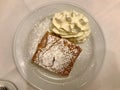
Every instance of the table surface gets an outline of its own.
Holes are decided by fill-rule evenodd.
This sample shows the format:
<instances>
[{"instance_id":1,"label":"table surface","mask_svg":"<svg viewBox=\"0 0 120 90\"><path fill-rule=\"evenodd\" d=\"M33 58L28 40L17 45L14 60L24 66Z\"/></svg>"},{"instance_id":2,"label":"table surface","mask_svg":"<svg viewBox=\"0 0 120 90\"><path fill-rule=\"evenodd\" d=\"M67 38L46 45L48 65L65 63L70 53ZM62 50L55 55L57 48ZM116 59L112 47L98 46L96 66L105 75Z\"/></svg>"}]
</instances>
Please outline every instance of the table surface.
<instances>
[{"instance_id":1,"label":"table surface","mask_svg":"<svg viewBox=\"0 0 120 90\"><path fill-rule=\"evenodd\" d=\"M120 48L119 46L120 44L120 0L73 0L63 0L67 2L69 1L79 4L79 5L87 10L96 20L100 25L103 31L106 43L106 54L104 63L102 68L99 74L94 81L89 84L88 87L81 89L84 90L120 90L120 54L119 56ZM20 75L19 72L18 72L13 59L12 50L12 45L15 32L18 25L23 18L25 16L31 11L40 6L48 2L52 2L54 0L47 0L49 1L43 0L0 0L0 79L9 80L15 83L17 86L19 90L36 90L28 84L25 81ZM59 0L55 0L57 1Z\"/></svg>"}]
</instances>

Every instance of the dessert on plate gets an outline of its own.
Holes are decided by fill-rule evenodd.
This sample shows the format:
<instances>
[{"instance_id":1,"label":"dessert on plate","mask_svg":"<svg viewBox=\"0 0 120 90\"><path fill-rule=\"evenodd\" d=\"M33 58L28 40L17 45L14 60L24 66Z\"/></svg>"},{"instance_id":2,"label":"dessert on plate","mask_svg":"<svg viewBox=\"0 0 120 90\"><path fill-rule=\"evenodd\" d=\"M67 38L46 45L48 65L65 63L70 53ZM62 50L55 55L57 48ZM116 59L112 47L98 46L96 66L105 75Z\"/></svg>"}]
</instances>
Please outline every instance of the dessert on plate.
<instances>
[{"instance_id":1,"label":"dessert on plate","mask_svg":"<svg viewBox=\"0 0 120 90\"><path fill-rule=\"evenodd\" d=\"M69 75L70 72L74 64L76 59L79 55L81 51L81 48L80 47L75 45L75 44L71 42L66 39L62 38L60 38L48 32L46 32L41 41L38 45L37 49L32 59L33 62L42 67L52 72L56 73L60 75L65 76Z\"/></svg>"},{"instance_id":2,"label":"dessert on plate","mask_svg":"<svg viewBox=\"0 0 120 90\"><path fill-rule=\"evenodd\" d=\"M84 16L84 15L73 10L74 11L65 11L56 13L52 18L50 26L50 30L45 33L41 40L38 44L35 54L33 56L32 61L39 66L43 67L45 69L63 76L68 76L70 73L77 58L81 52L83 50L78 46L75 44L80 43L84 43L90 34L90 29L87 17Z\"/></svg>"}]
</instances>

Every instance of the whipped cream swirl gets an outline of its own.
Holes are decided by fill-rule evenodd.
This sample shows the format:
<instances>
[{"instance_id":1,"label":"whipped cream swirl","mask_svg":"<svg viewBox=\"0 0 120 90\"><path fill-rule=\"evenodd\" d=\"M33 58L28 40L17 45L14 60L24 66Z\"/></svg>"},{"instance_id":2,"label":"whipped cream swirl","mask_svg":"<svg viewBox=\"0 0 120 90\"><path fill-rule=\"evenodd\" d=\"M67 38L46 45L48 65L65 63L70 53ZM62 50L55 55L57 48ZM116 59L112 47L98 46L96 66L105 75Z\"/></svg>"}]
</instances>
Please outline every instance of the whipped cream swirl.
<instances>
[{"instance_id":1,"label":"whipped cream swirl","mask_svg":"<svg viewBox=\"0 0 120 90\"><path fill-rule=\"evenodd\" d=\"M86 16L85 16L81 13L77 12L73 10L74 11L64 11L56 13L54 15L52 19L52 24L50 28L51 31L63 38L65 38L75 43L81 43L85 41L86 41L87 37L89 36L91 32L89 24L89 22Z\"/></svg>"}]
</instances>

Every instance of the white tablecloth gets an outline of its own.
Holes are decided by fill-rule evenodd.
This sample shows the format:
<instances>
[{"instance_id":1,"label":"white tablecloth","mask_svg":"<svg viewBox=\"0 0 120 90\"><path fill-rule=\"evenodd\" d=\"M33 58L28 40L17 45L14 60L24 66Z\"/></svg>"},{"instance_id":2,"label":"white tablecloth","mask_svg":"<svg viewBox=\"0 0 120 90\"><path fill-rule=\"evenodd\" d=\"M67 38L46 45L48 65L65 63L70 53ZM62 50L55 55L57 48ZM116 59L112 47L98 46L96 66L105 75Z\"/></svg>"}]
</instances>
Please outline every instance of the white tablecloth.
<instances>
[{"instance_id":1,"label":"white tablecloth","mask_svg":"<svg viewBox=\"0 0 120 90\"><path fill-rule=\"evenodd\" d=\"M86 9L97 21L100 25L103 31L105 37L106 43L106 55L105 59L104 64L98 76L97 77L88 87L82 89L85 90L120 90L120 46L119 48L120 42L120 0L67 0L65 1L70 1L75 3L80 4L80 6ZM0 79L10 80L16 84L19 90L36 90L33 88L25 82L25 80L20 76L19 72L18 72L13 59L12 50L12 45L15 32L18 25L23 18L25 16L32 10L48 2L54 1L52 0L47 0L49 1L43 0L0 0Z\"/></svg>"}]
</instances>

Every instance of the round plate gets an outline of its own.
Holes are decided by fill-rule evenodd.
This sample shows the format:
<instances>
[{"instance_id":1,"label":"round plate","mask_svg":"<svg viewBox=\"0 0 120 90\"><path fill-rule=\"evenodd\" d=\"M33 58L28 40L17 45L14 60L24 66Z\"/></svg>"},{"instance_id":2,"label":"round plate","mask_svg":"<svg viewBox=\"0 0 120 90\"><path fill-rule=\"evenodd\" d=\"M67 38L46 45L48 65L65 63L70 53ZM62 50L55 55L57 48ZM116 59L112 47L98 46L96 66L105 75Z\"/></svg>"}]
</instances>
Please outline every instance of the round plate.
<instances>
[{"instance_id":1,"label":"round plate","mask_svg":"<svg viewBox=\"0 0 120 90\"><path fill-rule=\"evenodd\" d=\"M99 26L93 18L85 11L78 6L76 5L61 3L53 3L55 4L50 4L42 7L32 12L25 18L24 19L19 26L15 36L13 48L14 57L16 65L20 73L24 78L27 81L36 88L44 90L80 90L80 87L86 84L87 82L92 80L96 75L101 67L102 64L104 59L105 49L105 44L103 35ZM46 70L38 66L31 63L31 59L36 49L38 43L40 39L41 39L45 32L49 30L49 24L51 20L52 15L57 12L63 11L64 10L75 10L84 14L89 20L91 31L92 32L88 40L84 43L78 45L82 48L82 52L77 59L71 72L69 76L68 77L64 77L53 74Z\"/></svg>"},{"instance_id":2,"label":"round plate","mask_svg":"<svg viewBox=\"0 0 120 90\"><path fill-rule=\"evenodd\" d=\"M9 90L18 90L15 84L10 81L4 80L0 80L0 87L4 87L5 89L6 90L6 89ZM1 88L0 90L2 90Z\"/></svg>"}]
</instances>

